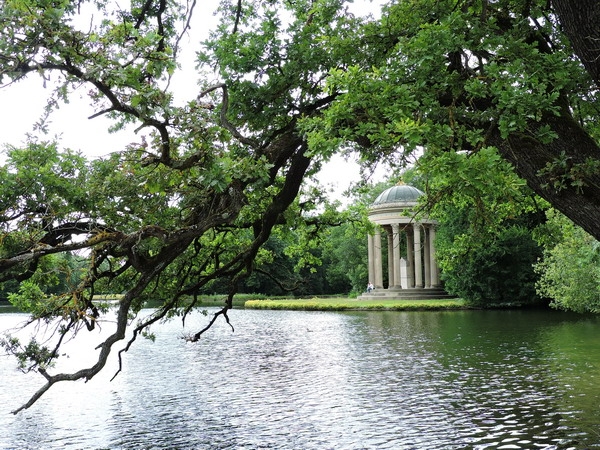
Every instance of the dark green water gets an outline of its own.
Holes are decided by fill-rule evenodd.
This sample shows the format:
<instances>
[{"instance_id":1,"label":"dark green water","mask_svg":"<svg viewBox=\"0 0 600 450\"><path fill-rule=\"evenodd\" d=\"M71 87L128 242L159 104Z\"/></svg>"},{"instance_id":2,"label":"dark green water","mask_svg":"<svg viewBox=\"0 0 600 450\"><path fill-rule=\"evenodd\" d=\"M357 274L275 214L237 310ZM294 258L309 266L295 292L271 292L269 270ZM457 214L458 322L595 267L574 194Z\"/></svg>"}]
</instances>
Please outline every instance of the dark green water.
<instances>
[{"instance_id":1,"label":"dark green water","mask_svg":"<svg viewBox=\"0 0 600 450\"><path fill-rule=\"evenodd\" d=\"M235 310L230 316L236 331L221 323L196 345L179 340L183 330L177 321L156 328L157 342L141 341L126 355L124 371L111 383L112 370L88 383L57 386L34 407L15 417L7 414L43 383L40 377L19 375L10 359L0 357L0 376L3 386L1 395L0 448L131 449L484 449L584 449L600 447L600 319L548 311L364 312L333 313ZM17 322L20 315L0 313L0 330ZM78 346L72 346L73 357L64 363L70 367L87 353ZM188 321L186 330L194 331L208 320L199 315Z\"/></svg>"}]
</instances>

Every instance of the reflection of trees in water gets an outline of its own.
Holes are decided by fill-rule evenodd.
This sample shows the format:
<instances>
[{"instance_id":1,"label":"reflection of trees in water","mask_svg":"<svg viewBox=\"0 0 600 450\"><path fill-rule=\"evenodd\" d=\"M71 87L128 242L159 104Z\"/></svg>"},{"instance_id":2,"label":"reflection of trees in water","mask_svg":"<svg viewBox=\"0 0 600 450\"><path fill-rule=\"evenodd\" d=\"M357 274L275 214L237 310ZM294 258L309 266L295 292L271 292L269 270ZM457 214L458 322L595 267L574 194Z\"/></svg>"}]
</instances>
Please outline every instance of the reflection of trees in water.
<instances>
[{"instance_id":1,"label":"reflection of trees in water","mask_svg":"<svg viewBox=\"0 0 600 450\"><path fill-rule=\"evenodd\" d=\"M590 322L585 323L575 320L573 315L550 311L484 311L459 313L442 326L444 346L439 358L446 370L446 382L453 385L455 397L452 401L457 411L464 411L482 439L493 438L501 429L518 431L535 443L557 444L552 439L565 439L579 427L578 423L591 421L598 416L598 393L590 389L594 373L600 363L599 338L590 338L595 326ZM573 346L583 342L590 344L577 356L570 353ZM587 368L573 369L582 361ZM564 372L576 380L564 380ZM587 392L577 384L588 384ZM581 357L579 363L572 360ZM557 347L554 341L561 341ZM577 391L577 397L570 394ZM589 358L595 358L592 364Z\"/></svg>"},{"instance_id":2,"label":"reflection of trees in water","mask_svg":"<svg viewBox=\"0 0 600 450\"><path fill-rule=\"evenodd\" d=\"M448 423L453 424L453 432L469 438L470 443L483 445L517 436L514 445L539 444L551 445L573 443L576 435L584 429L594 439L595 420L600 414L600 401L593 377L600 369L600 340L596 319L578 320L578 316L552 311L528 310L481 311L365 313L365 321L369 326L363 338L372 351L387 359L385 372L376 375L376 380L392 376L386 371L392 371L407 409L420 408L420 393L428 391L429 400ZM580 444L587 438L578 436Z\"/></svg>"},{"instance_id":3,"label":"reflection of trees in water","mask_svg":"<svg viewBox=\"0 0 600 450\"><path fill-rule=\"evenodd\" d=\"M600 415L600 395L597 376L600 371L600 334L598 333L600 318L596 317L587 317L577 315L571 320L565 320L541 330L539 342L545 354L545 362L554 375L558 389L562 391L562 396L557 399L562 410L578 410L577 414L564 417L567 423L584 429L599 441L600 435L597 429L597 419Z\"/></svg>"}]
</instances>

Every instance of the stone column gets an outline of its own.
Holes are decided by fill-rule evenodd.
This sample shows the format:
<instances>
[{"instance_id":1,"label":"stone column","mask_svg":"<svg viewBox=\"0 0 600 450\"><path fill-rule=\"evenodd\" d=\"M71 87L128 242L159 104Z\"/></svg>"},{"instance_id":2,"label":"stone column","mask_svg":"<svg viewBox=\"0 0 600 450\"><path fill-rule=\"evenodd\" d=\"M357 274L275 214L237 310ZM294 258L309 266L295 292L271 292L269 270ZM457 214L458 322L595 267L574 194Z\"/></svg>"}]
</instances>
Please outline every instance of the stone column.
<instances>
[{"instance_id":1,"label":"stone column","mask_svg":"<svg viewBox=\"0 0 600 450\"><path fill-rule=\"evenodd\" d=\"M376 227L374 239L374 278L375 278L373 282L376 289L383 289L382 264L381 239L380 227Z\"/></svg>"},{"instance_id":2,"label":"stone column","mask_svg":"<svg viewBox=\"0 0 600 450\"><path fill-rule=\"evenodd\" d=\"M420 224L416 223L413 225L414 245L414 261L415 283L415 288L422 288L423 286L422 266L421 243L421 239Z\"/></svg>"},{"instance_id":3,"label":"stone column","mask_svg":"<svg viewBox=\"0 0 600 450\"><path fill-rule=\"evenodd\" d=\"M408 289L410 285L409 282L408 274L407 269L407 261L403 258L400 259L401 282L401 287L404 289Z\"/></svg>"},{"instance_id":4,"label":"stone column","mask_svg":"<svg viewBox=\"0 0 600 450\"><path fill-rule=\"evenodd\" d=\"M394 287L398 279L395 276L395 268L396 264L394 258L393 249L394 241L393 235L393 231L391 227L387 226L385 229L387 234L388 254L388 289Z\"/></svg>"},{"instance_id":5,"label":"stone column","mask_svg":"<svg viewBox=\"0 0 600 450\"><path fill-rule=\"evenodd\" d=\"M393 252L394 274L394 281L393 285L391 284L394 288L400 289L402 288L401 277L401 273L400 258L401 260L400 251L400 235L399 224L392 224L393 245L392 254Z\"/></svg>"},{"instance_id":6,"label":"stone column","mask_svg":"<svg viewBox=\"0 0 600 450\"><path fill-rule=\"evenodd\" d=\"M432 224L429 231L430 256L431 274L431 285L433 288L437 288L441 287L439 276L439 270L436 259L435 242L434 243L436 234L435 230L435 226Z\"/></svg>"},{"instance_id":7,"label":"stone column","mask_svg":"<svg viewBox=\"0 0 600 450\"><path fill-rule=\"evenodd\" d=\"M414 266L414 244L413 233L408 232L408 228L405 228L407 245L407 268L408 288L415 288L415 280L414 273L415 275Z\"/></svg>"},{"instance_id":8,"label":"stone column","mask_svg":"<svg viewBox=\"0 0 600 450\"><path fill-rule=\"evenodd\" d=\"M374 239L373 235L369 234L367 235L368 251L368 283L374 283Z\"/></svg>"},{"instance_id":9,"label":"stone column","mask_svg":"<svg viewBox=\"0 0 600 450\"><path fill-rule=\"evenodd\" d=\"M423 254L424 260L424 288L429 289L431 286L431 269L430 246L430 235L428 231L429 227L424 225L423 229L424 233L424 256Z\"/></svg>"}]
</instances>

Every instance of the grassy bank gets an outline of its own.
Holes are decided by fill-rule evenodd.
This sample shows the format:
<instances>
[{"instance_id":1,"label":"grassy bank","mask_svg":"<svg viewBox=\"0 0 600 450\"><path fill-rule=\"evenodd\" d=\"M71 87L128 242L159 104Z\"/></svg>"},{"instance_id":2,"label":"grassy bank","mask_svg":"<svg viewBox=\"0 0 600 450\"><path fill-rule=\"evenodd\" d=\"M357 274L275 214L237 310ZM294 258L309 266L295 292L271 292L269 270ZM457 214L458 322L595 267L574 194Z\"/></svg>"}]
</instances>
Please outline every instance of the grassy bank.
<instances>
[{"instance_id":1,"label":"grassy bank","mask_svg":"<svg viewBox=\"0 0 600 450\"><path fill-rule=\"evenodd\" d=\"M311 299L287 299L265 300L249 300L245 302L244 307L248 309L268 309L291 310L337 311L350 310L393 310L397 311L416 310L441 310L466 309L465 301L459 299L427 300L360 300L344 298L313 298Z\"/></svg>"},{"instance_id":2,"label":"grassy bank","mask_svg":"<svg viewBox=\"0 0 600 450\"><path fill-rule=\"evenodd\" d=\"M234 297L233 306L237 308L283 310L343 311L348 310L393 310L398 311L421 310L452 310L469 308L463 300L456 299L406 300L360 300L344 297L330 297L326 298L316 297L305 299L275 298L262 298L256 294L241 294ZM197 306L202 307L223 307L227 296L219 295L211 296L204 296L199 299ZM94 300L111 304L118 302L123 296L116 295L95 295ZM159 307L162 301L147 302L146 307ZM0 306L5 306L4 312L14 307L7 302L0 302Z\"/></svg>"}]
</instances>

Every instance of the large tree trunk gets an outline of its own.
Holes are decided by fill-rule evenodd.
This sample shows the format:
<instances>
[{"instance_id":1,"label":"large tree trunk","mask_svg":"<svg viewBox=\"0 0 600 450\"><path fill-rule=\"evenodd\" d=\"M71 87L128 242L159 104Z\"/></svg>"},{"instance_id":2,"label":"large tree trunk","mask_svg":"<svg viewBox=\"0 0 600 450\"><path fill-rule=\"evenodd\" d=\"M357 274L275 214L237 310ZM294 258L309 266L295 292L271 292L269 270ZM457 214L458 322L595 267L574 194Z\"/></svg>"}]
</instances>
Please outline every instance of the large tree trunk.
<instances>
[{"instance_id":1,"label":"large tree trunk","mask_svg":"<svg viewBox=\"0 0 600 450\"><path fill-rule=\"evenodd\" d=\"M558 17L563 30L570 40L575 53L580 59L582 63L597 85L600 87L600 1L596 0L552 0L553 7Z\"/></svg>"},{"instance_id":2,"label":"large tree trunk","mask_svg":"<svg viewBox=\"0 0 600 450\"><path fill-rule=\"evenodd\" d=\"M490 143L497 147L504 158L512 163L519 175L527 181L529 186L538 194L597 239L600 240L600 172L596 169L593 173L583 174L577 169L590 160L600 164L600 147L578 123L567 113L560 117L545 117L542 123L549 124L559 137L549 144L543 144L529 135L514 133L507 139L501 139L498 131L491 138ZM584 186L572 186L573 181L581 181ZM537 125L532 123L529 127L533 128ZM539 170L545 170L542 175Z\"/></svg>"}]
</instances>

